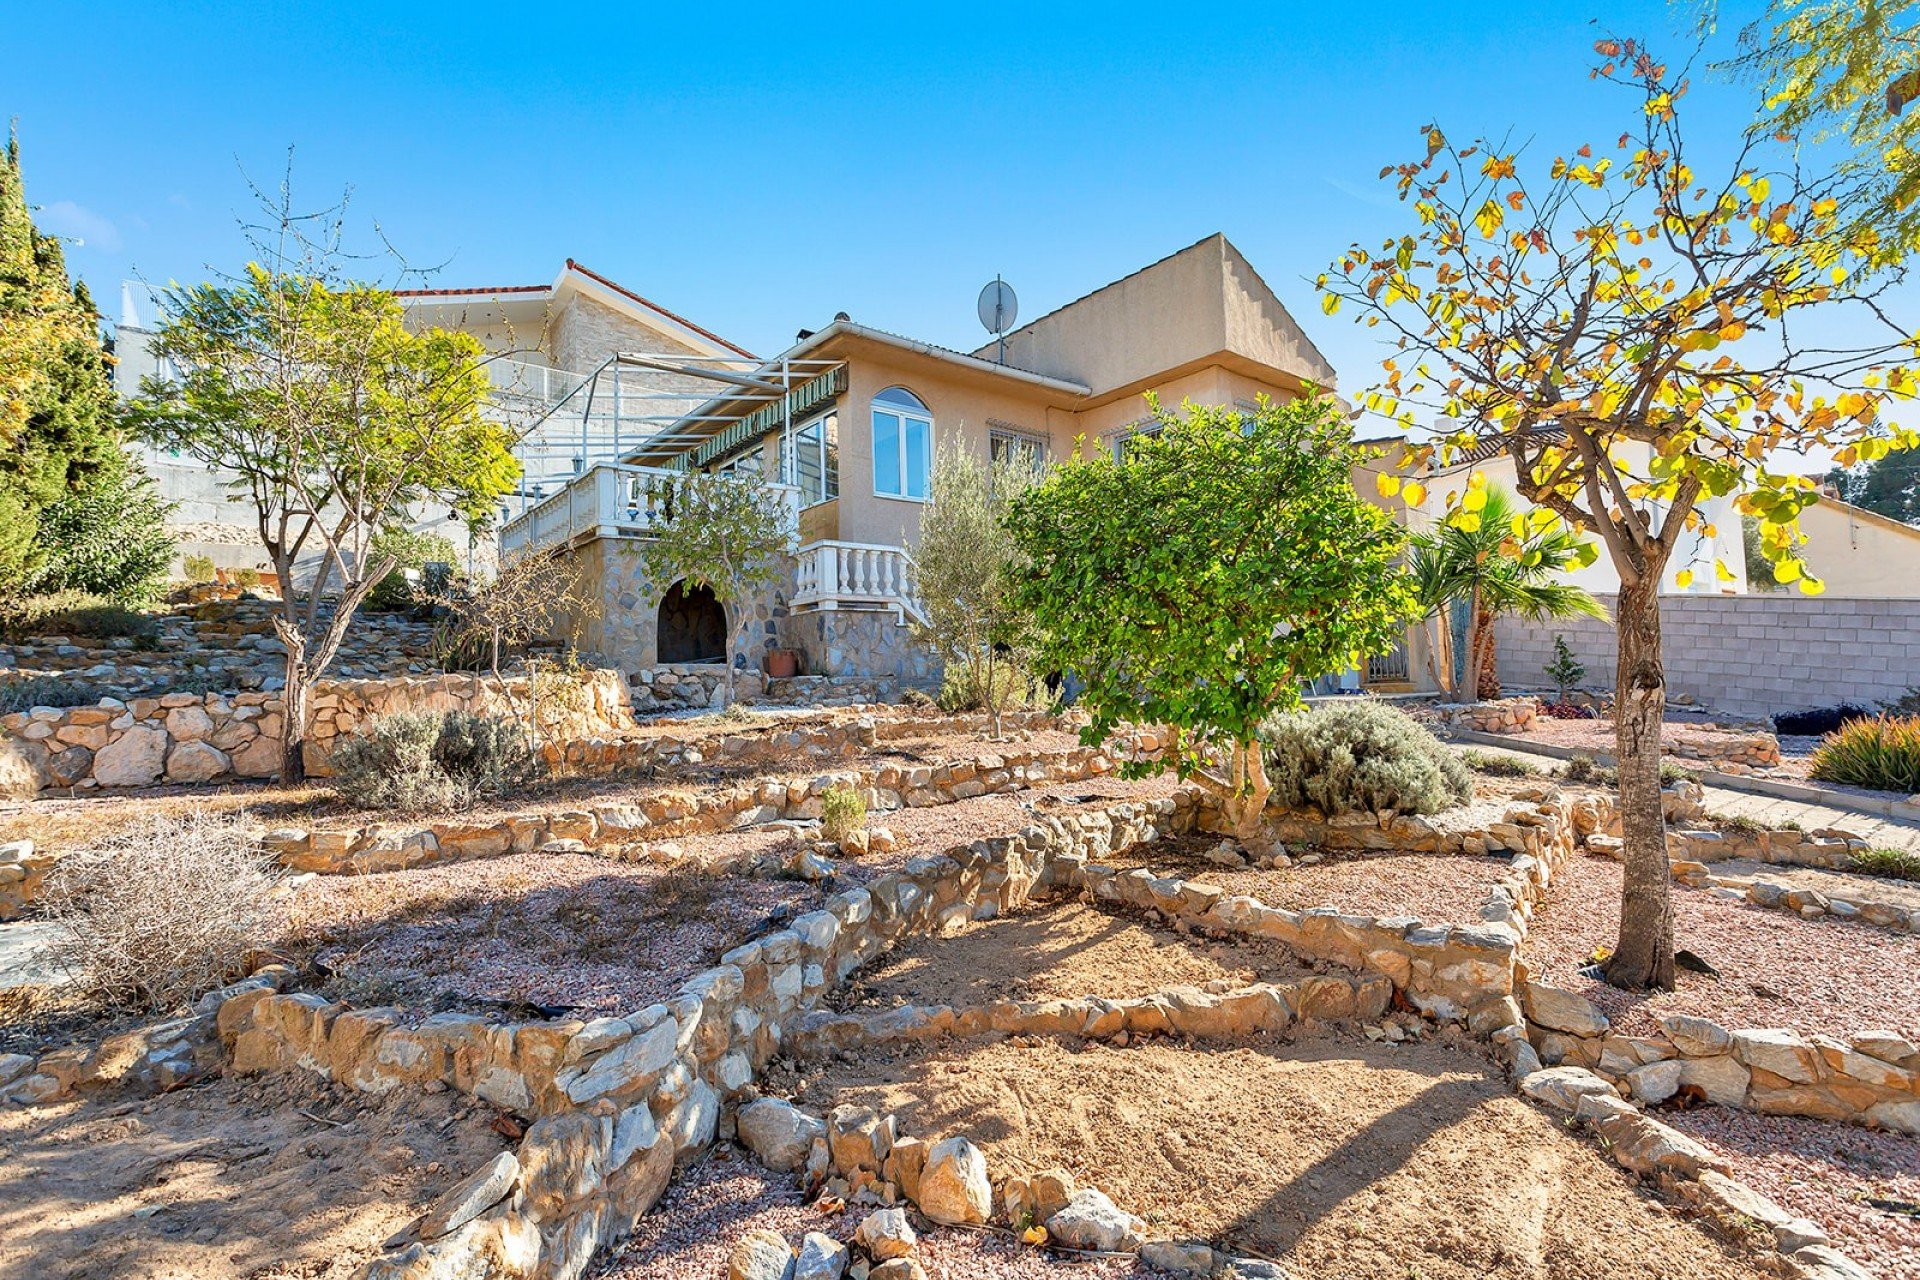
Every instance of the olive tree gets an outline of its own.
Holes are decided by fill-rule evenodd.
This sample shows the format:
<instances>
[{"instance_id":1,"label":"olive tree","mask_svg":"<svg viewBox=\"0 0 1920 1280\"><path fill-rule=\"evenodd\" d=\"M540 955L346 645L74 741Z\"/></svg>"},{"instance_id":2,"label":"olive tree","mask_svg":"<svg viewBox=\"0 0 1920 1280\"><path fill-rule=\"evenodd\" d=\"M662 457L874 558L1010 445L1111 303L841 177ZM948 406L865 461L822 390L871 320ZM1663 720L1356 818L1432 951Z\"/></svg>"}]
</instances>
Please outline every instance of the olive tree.
<instances>
[{"instance_id":1,"label":"olive tree","mask_svg":"<svg viewBox=\"0 0 1920 1280\"><path fill-rule=\"evenodd\" d=\"M1134 776L1172 768L1217 796L1242 842L1256 845L1270 788L1258 737L1263 720L1299 705L1302 683L1353 668L1396 643L1414 609L1411 588L1394 562L1405 541L1388 514L1355 493L1349 477L1364 456L1338 403L1318 396L1278 404L1263 400L1251 415L1232 408L1186 405L1178 413L1155 408L1151 429L1132 437L1122 455L1073 458L1014 500L1007 519L1023 561L1014 574L1014 601L1033 616L1036 661L1079 682L1079 702L1093 717L1083 737L1096 744L1125 721L1170 726L1174 738L1164 758L1127 765Z\"/></svg>"},{"instance_id":2,"label":"olive tree","mask_svg":"<svg viewBox=\"0 0 1920 1280\"><path fill-rule=\"evenodd\" d=\"M1718 537L1698 507L1708 497L1733 495L1740 511L1755 516L1776 577L1813 594L1822 589L1799 556L1798 513L1818 499L1814 482L1773 461L1776 452L1832 449L1842 465L1920 444L1920 435L1883 417L1888 402L1914 396L1913 335L1886 315L1883 246L1858 216L1874 191L1852 178L1807 173L1791 150L1765 134L1733 138L1728 162L1696 170L1681 127L1685 82L1634 41L1602 40L1597 78L1624 90L1623 133L1606 155L1589 144L1548 159L1485 140L1459 147L1437 126L1423 126L1421 155L1383 171L1410 207L1407 230L1374 247L1353 246L1322 281L1326 311L1351 303L1399 347L1365 403L1415 429L1418 409L1458 422L1440 438L1406 449L1388 485L1419 506L1430 470L1474 449L1510 455L1520 495L1576 532L1597 534L1619 576L1615 726L1626 863L1619 940L1605 967L1610 982L1633 989L1674 985L1673 919L1658 766L1666 689L1661 651L1661 589L1671 558L1684 541ZM1446 496L1447 521L1471 532L1484 523L1488 487L1475 471ZM1810 327L1834 312L1865 338L1850 345ZM1519 515L1501 552L1515 555L1529 530Z\"/></svg>"}]
</instances>

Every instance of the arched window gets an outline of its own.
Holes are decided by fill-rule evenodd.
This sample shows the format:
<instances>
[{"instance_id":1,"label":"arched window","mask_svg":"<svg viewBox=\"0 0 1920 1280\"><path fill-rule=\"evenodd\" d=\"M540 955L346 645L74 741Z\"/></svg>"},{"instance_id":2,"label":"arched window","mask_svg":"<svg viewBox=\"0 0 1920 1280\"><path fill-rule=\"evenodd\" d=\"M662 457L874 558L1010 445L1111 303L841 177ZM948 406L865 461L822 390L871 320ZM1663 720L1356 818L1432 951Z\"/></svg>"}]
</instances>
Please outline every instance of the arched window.
<instances>
[{"instance_id":1,"label":"arched window","mask_svg":"<svg viewBox=\"0 0 1920 1280\"><path fill-rule=\"evenodd\" d=\"M930 412L921 400L905 388L896 386L874 395L872 405L874 493L879 496L924 500L928 493L933 443L933 422Z\"/></svg>"}]
</instances>

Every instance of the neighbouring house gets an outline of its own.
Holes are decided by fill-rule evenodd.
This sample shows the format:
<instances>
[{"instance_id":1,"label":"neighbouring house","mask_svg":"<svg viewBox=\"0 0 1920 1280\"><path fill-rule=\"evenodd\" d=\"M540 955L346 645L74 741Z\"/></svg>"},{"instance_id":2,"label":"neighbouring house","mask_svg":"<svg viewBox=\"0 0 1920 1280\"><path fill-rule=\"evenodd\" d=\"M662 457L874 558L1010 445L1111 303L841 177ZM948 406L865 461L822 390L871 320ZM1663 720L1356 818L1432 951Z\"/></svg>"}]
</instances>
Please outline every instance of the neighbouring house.
<instances>
[{"instance_id":1,"label":"neighbouring house","mask_svg":"<svg viewBox=\"0 0 1920 1280\"><path fill-rule=\"evenodd\" d=\"M534 424L516 451L524 470L518 491L505 503L503 518L540 500L594 463L618 457L634 437L622 432L649 415L683 415L711 392L711 385L682 371L688 368L749 368L758 363L749 351L569 258L550 284L397 290L410 325L466 331L482 340L495 387L497 412L520 428ZM266 568L250 511L231 500L230 476L164 450L143 447L139 455L167 499L178 504L171 522L182 555L206 555L221 569ZM143 308L139 286L122 289L122 314L114 336L116 388L124 398L136 395L142 378L170 374L149 352L154 335L151 303ZM412 527L443 533L467 553L469 569L491 564L497 544L491 531L474 537L445 511L413 511ZM596 385L601 401L586 415L554 414L554 406L581 403Z\"/></svg>"},{"instance_id":2,"label":"neighbouring house","mask_svg":"<svg viewBox=\"0 0 1920 1280\"><path fill-rule=\"evenodd\" d=\"M727 626L740 621L748 632L738 660L753 670L774 647L798 651L805 672L920 685L936 678L929 655L909 640L908 623L918 616L911 564L935 455L956 440L980 459L1016 459L1038 470L1080 448L1115 449L1154 424L1146 400L1254 407L1259 396L1283 400L1334 386L1335 372L1248 261L1218 233L1067 304L973 352L954 350L857 322L844 314L752 368L712 371L722 388L687 415L659 423L616 462L594 465L560 492L516 515L502 528L503 555L550 551L570 556L596 590L603 614L581 628L582 645L635 674L666 664L715 660ZM788 495L795 542L790 575L739 619L728 619L705 590L647 579L639 544L667 517L673 483L688 470L723 473L756 467Z\"/></svg>"}]
</instances>

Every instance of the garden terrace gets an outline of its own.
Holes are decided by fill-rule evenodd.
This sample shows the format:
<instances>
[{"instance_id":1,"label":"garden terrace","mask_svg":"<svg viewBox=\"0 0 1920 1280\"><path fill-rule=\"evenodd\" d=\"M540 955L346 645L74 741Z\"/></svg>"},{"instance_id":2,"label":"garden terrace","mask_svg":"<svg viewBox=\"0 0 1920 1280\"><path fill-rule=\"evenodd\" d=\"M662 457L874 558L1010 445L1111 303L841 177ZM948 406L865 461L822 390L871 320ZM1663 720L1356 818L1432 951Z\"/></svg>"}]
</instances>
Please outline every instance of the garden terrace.
<instances>
[{"instance_id":1,"label":"garden terrace","mask_svg":"<svg viewBox=\"0 0 1920 1280\"><path fill-rule=\"evenodd\" d=\"M954 1047L931 1045L803 1065L797 1101L818 1113L846 1105L897 1116L901 1132L925 1137L965 1133L985 1152L990 1168L1025 1171L1061 1168L1145 1220L1148 1237L1207 1240L1230 1253L1278 1260L1294 1274L1357 1280L1416 1274L1434 1280L1502 1275L1753 1277L1758 1272L1746 1252L1713 1238L1634 1186L1599 1154L1513 1095L1481 1049L1447 1039L1391 1045L1330 1035L1288 1044L1261 1041L1201 1048L1159 1039L1126 1048L1027 1037Z\"/></svg>"},{"instance_id":2,"label":"garden terrace","mask_svg":"<svg viewBox=\"0 0 1920 1280\"><path fill-rule=\"evenodd\" d=\"M1625 992L1579 974L1598 949L1611 947L1617 938L1621 868L1611 860L1585 856L1568 865L1536 916L1523 953L1534 979L1577 993L1596 1004L1619 1034L1658 1035L1660 1019L1679 1014L1709 1018L1725 1027L1783 1027L1808 1035L1847 1036L1876 1027L1920 1037L1920 936L1861 926L1830 918L1808 919L1676 885L1674 899L1676 943L1718 970L1718 977L1680 969L1677 991L1651 994Z\"/></svg>"}]
</instances>

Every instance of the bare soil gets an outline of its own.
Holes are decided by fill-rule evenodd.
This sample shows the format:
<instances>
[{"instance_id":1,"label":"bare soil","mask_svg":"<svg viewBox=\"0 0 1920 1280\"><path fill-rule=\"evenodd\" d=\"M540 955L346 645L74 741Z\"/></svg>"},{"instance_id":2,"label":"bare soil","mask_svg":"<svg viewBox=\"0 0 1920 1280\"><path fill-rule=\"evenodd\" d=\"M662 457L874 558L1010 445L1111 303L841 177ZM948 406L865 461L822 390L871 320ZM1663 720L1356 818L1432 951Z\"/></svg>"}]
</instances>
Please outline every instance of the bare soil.
<instances>
[{"instance_id":1,"label":"bare soil","mask_svg":"<svg viewBox=\"0 0 1920 1280\"><path fill-rule=\"evenodd\" d=\"M1482 1051L1433 1041L1393 1047L1332 1040L1205 1049L1158 1041L1127 1049L1038 1039L968 1047L928 1047L826 1067L803 1091L812 1108L852 1102L898 1112L904 1130L922 1136L966 1134L986 1150L992 1168L1022 1172L1061 1166L1147 1220L1154 1235L1210 1239L1236 1252L1278 1259L1302 1274L1330 1280L1471 1280L1505 1277L1643 1280L1650 1275L1729 1280L1766 1274L1739 1247L1721 1241L1642 1190L1594 1149L1512 1094Z\"/></svg>"},{"instance_id":2,"label":"bare soil","mask_svg":"<svg viewBox=\"0 0 1920 1280\"><path fill-rule=\"evenodd\" d=\"M915 937L877 959L838 993L841 1007L919 1005L977 1006L1000 1000L1047 1000L1097 996L1113 999L1141 996L1178 985L1232 989L1254 982L1286 982L1310 972L1281 947L1249 939L1208 942L1078 901L1060 900L1002 919L970 923L954 935Z\"/></svg>"},{"instance_id":3,"label":"bare soil","mask_svg":"<svg viewBox=\"0 0 1920 1280\"><path fill-rule=\"evenodd\" d=\"M1568 863L1533 919L1524 953L1536 979L1583 994L1606 1012L1617 1030L1632 1034L1654 1034L1659 1017L1682 1013L1708 1017L1730 1028L1775 1027L1842 1037L1872 1028L1920 1036L1920 938L1825 917L1814 920L1674 885L1675 944L1696 954L1720 971L1718 978L1681 970L1676 992L1629 993L1577 974L1597 950L1617 943L1622 871L1621 865L1599 857L1583 857Z\"/></svg>"},{"instance_id":4,"label":"bare soil","mask_svg":"<svg viewBox=\"0 0 1920 1280\"><path fill-rule=\"evenodd\" d=\"M1330 906L1344 913L1378 916L1409 915L1430 923L1457 923L1478 920L1477 910L1506 871L1508 856L1435 855L1397 851L1319 852L1317 863L1270 870L1232 870L1210 863L1204 855L1221 842L1217 835L1194 835L1171 838L1116 856L1112 861L1121 866L1138 866L1221 887L1230 894L1250 896L1270 906L1298 910Z\"/></svg>"},{"instance_id":5,"label":"bare soil","mask_svg":"<svg viewBox=\"0 0 1920 1280\"><path fill-rule=\"evenodd\" d=\"M1920 1280L1920 1141L1910 1136L1807 1118L1761 1115L1717 1106L1666 1114L1661 1118L1700 1140L1729 1160L1732 1174L1786 1209L1822 1225L1840 1250L1882 1280Z\"/></svg>"},{"instance_id":6,"label":"bare soil","mask_svg":"<svg viewBox=\"0 0 1920 1280\"><path fill-rule=\"evenodd\" d=\"M460 1094L399 1090L383 1098L349 1094L308 1077L289 1075L254 1081L223 1079L137 1104L76 1103L45 1109L0 1111L0 1274L42 1280L208 1280L345 1280L378 1251L382 1241L504 1147L507 1140L491 1128L492 1109Z\"/></svg>"},{"instance_id":7,"label":"bare soil","mask_svg":"<svg viewBox=\"0 0 1920 1280\"><path fill-rule=\"evenodd\" d=\"M727 1256L740 1238L753 1229L777 1231L796 1249L807 1231L819 1231L846 1242L869 1208L857 1207L830 1214L806 1204L791 1175L773 1174L736 1148L723 1145L676 1177L658 1205L637 1224L634 1236L598 1273L607 1280L691 1280L725 1276ZM1152 1274L1133 1259L1053 1261L1044 1251L1021 1247L1000 1233L926 1229L922 1225L916 1255L932 1280L1103 1280Z\"/></svg>"}]
</instances>

